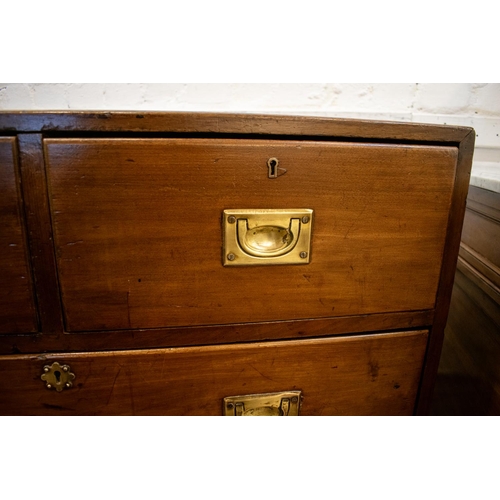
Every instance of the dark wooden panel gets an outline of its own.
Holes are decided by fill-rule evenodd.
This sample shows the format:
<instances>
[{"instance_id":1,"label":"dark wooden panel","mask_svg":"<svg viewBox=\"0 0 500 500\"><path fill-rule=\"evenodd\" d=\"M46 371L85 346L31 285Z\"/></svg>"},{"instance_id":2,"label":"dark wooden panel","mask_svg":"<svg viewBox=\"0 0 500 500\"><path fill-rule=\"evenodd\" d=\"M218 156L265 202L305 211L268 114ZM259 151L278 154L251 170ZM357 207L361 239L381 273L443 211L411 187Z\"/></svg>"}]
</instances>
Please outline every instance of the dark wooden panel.
<instances>
[{"instance_id":1,"label":"dark wooden panel","mask_svg":"<svg viewBox=\"0 0 500 500\"><path fill-rule=\"evenodd\" d=\"M465 213L464 226L462 234L462 243L473 249L478 254L486 261L486 266L490 261L496 268L500 268L500 211L496 210L496 207L500 206L500 194L487 191L483 189L474 191L474 200L468 204L468 208ZM486 205L489 201L492 205Z\"/></svg>"},{"instance_id":2,"label":"dark wooden panel","mask_svg":"<svg viewBox=\"0 0 500 500\"><path fill-rule=\"evenodd\" d=\"M45 167L43 153L42 137L38 134L22 134L18 137L20 157L21 173L29 242L31 253L34 281L36 286L37 301L41 327L41 331L45 334L62 333L63 327L61 308L57 278L52 232L48 200Z\"/></svg>"},{"instance_id":3,"label":"dark wooden panel","mask_svg":"<svg viewBox=\"0 0 500 500\"><path fill-rule=\"evenodd\" d=\"M97 415L222 415L222 399L227 396L295 390L303 390L302 415L410 415L413 411L428 332L416 332L342 338L188 348L64 355L0 357L0 414ZM59 393L46 389L40 377L44 365L57 361L69 364L76 377L73 388Z\"/></svg>"},{"instance_id":4,"label":"dark wooden panel","mask_svg":"<svg viewBox=\"0 0 500 500\"><path fill-rule=\"evenodd\" d=\"M450 311L431 411L432 415L500 415L500 295L493 297L479 286L480 274L474 281L459 270L456 275Z\"/></svg>"},{"instance_id":5,"label":"dark wooden panel","mask_svg":"<svg viewBox=\"0 0 500 500\"><path fill-rule=\"evenodd\" d=\"M51 203L58 256L58 264L68 329L72 331L254 322L430 309L434 307L451 200L457 154L456 148L301 142L183 139L162 140L130 139L46 140L49 169ZM314 208L312 263L306 266L286 266L243 268L223 268L221 264L221 211L227 208ZM276 155L287 174L269 181L266 161Z\"/></svg>"},{"instance_id":6,"label":"dark wooden panel","mask_svg":"<svg viewBox=\"0 0 500 500\"><path fill-rule=\"evenodd\" d=\"M500 193L499 193L470 185L467 200L467 208L475 211L493 219L500 223Z\"/></svg>"},{"instance_id":7,"label":"dark wooden panel","mask_svg":"<svg viewBox=\"0 0 500 500\"><path fill-rule=\"evenodd\" d=\"M0 138L0 273L1 277L0 296L0 333L4 334L15 333L26 333L38 331L32 289L31 273L27 259L28 255L26 246L19 185L17 173L16 143L15 138Z\"/></svg>"}]
</instances>

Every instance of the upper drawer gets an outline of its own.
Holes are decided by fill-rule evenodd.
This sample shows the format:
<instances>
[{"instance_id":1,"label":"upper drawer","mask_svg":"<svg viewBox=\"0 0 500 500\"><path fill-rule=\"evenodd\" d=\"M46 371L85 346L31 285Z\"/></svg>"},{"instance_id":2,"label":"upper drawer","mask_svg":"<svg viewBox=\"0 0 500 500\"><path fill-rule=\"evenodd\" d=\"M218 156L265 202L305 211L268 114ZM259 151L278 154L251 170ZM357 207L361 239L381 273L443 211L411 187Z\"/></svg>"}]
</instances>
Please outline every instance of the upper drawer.
<instances>
[{"instance_id":1,"label":"upper drawer","mask_svg":"<svg viewBox=\"0 0 500 500\"><path fill-rule=\"evenodd\" d=\"M47 139L45 143L48 168L50 198L67 330L72 331L219 324L352 315L433 308L439 278L456 165L457 148L446 147L320 142L218 139ZM314 210L310 262L303 265L228 267L222 265L222 212L227 209L283 209L305 208ZM286 173L269 179L268 159L274 157Z\"/></svg>"},{"instance_id":2,"label":"upper drawer","mask_svg":"<svg viewBox=\"0 0 500 500\"><path fill-rule=\"evenodd\" d=\"M0 289L0 333L28 333L37 331L37 325L32 290L29 265L21 212L22 208L17 170L16 151L16 142L14 138L0 138L0 274L2 282Z\"/></svg>"}]
</instances>

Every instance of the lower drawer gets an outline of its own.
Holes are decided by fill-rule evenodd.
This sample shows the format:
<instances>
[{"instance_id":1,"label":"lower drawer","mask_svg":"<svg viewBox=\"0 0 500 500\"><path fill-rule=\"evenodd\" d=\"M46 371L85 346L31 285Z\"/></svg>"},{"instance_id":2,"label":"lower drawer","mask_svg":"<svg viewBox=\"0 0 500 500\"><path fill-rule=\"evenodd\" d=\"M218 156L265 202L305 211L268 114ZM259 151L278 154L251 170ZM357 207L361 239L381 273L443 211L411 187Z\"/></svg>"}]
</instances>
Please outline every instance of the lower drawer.
<instances>
[{"instance_id":1,"label":"lower drawer","mask_svg":"<svg viewBox=\"0 0 500 500\"><path fill-rule=\"evenodd\" d=\"M222 415L224 397L285 391L302 391L301 415L407 415L413 413L427 341L428 331L416 331L344 337L246 344L149 350L0 357L0 414L16 415ZM55 362L68 367L75 377L70 388L62 390L49 389L41 378L45 366L51 366Z\"/></svg>"}]
</instances>

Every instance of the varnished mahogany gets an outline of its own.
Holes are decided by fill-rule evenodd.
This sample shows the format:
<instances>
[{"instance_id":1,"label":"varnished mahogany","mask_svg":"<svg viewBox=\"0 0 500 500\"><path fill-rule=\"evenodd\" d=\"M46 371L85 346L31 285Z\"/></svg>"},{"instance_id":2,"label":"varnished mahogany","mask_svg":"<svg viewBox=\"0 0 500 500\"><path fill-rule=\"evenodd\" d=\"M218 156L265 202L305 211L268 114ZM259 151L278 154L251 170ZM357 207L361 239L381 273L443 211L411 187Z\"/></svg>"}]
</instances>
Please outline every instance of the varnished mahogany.
<instances>
[{"instance_id":1,"label":"varnished mahogany","mask_svg":"<svg viewBox=\"0 0 500 500\"><path fill-rule=\"evenodd\" d=\"M9 258L0 262L35 278L18 304L8 301L3 307L35 319L31 300L36 305L38 319L19 330L8 326L0 332L0 368L14 383L4 401L4 413L45 413L28 390L24 399L20 394L32 384L50 399L77 393L94 394L88 385L54 395L44 388L37 372L48 359L76 360L81 382L86 370L79 360L111 360L119 351L124 363L169 360L170 347L187 361L196 385L211 394L210 408L219 407L220 383L236 375L229 371L209 384L200 382L204 371L194 360L191 370L189 349L201 349L224 365L251 346L256 367L266 363L264 351L253 342L272 341L284 351L294 348L288 364L281 365L280 377L293 374L297 363L310 363L310 346L332 346L331 357L350 335L362 366L383 365L391 356L382 354L374 346L388 345L395 357L413 357L405 346L407 338L420 338L408 375L413 382L404 411L388 395L383 406L366 405L370 398L370 377L353 379L364 387L340 413L427 413L442 344L460 239L474 140L473 130L465 127L284 116L225 115L207 113L0 113L0 132L13 160L2 160L2 173L18 183L7 186L11 208L2 211L2 223L15 205L19 208L17 233L27 241L24 264ZM229 269L221 267L221 211L227 208L311 208L315 210L311 265ZM150 413L195 413L196 401L150 406ZM287 174L271 180L266 177L268 157L278 156ZM117 377L117 390L135 393L144 385L133 378ZM129 413L123 398L95 413ZM365 358L378 332L406 331L405 334L388 333L372 345L378 354L369 362ZM336 413L332 401L311 413ZM175 395L187 390L160 377ZM149 413L145 400L134 399L141 413ZM105 364L99 364L103 384L109 388ZM258 392L266 385L253 380L249 392ZM92 413L87 407L71 405L71 412ZM311 390L326 394L331 380ZM410 330L429 329L429 335L413 335ZM317 367L318 381L327 365Z\"/></svg>"}]
</instances>

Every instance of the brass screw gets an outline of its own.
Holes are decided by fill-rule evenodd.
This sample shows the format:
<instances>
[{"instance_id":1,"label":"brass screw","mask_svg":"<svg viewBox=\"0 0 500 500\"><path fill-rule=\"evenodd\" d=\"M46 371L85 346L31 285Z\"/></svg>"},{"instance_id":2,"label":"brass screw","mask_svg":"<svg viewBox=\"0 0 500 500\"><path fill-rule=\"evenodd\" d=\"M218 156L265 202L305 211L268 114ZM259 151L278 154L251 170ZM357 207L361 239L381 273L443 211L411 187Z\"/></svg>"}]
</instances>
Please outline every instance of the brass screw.
<instances>
[{"instance_id":1,"label":"brass screw","mask_svg":"<svg viewBox=\"0 0 500 500\"><path fill-rule=\"evenodd\" d=\"M298 402L298 398L297 397L293 397L292 399L292 403L297 403Z\"/></svg>"},{"instance_id":2,"label":"brass screw","mask_svg":"<svg viewBox=\"0 0 500 500\"><path fill-rule=\"evenodd\" d=\"M227 260L232 261L235 259L235 255L233 253L229 253L227 256Z\"/></svg>"},{"instance_id":3,"label":"brass screw","mask_svg":"<svg viewBox=\"0 0 500 500\"><path fill-rule=\"evenodd\" d=\"M310 217L308 216L304 216L302 219L302 223L306 224L309 223L310 219Z\"/></svg>"},{"instance_id":4,"label":"brass screw","mask_svg":"<svg viewBox=\"0 0 500 500\"><path fill-rule=\"evenodd\" d=\"M51 384L47 384L46 388L47 387L49 389L53 388L52 387L52 385Z\"/></svg>"},{"instance_id":5,"label":"brass screw","mask_svg":"<svg viewBox=\"0 0 500 500\"><path fill-rule=\"evenodd\" d=\"M67 366L63 366L62 368L64 372L67 372L68 371L68 367Z\"/></svg>"},{"instance_id":6,"label":"brass screw","mask_svg":"<svg viewBox=\"0 0 500 500\"><path fill-rule=\"evenodd\" d=\"M44 372L46 373L49 372L49 367L45 366L44 368Z\"/></svg>"},{"instance_id":7,"label":"brass screw","mask_svg":"<svg viewBox=\"0 0 500 500\"><path fill-rule=\"evenodd\" d=\"M64 385L68 388L69 388L73 385L69 382L68 382Z\"/></svg>"},{"instance_id":8,"label":"brass screw","mask_svg":"<svg viewBox=\"0 0 500 500\"><path fill-rule=\"evenodd\" d=\"M300 258L304 259L307 258L307 254L308 256L307 252L301 252L300 254Z\"/></svg>"},{"instance_id":9,"label":"brass screw","mask_svg":"<svg viewBox=\"0 0 500 500\"><path fill-rule=\"evenodd\" d=\"M236 222L236 217L231 215L231 216L228 217L227 220L228 223L233 224Z\"/></svg>"},{"instance_id":10,"label":"brass screw","mask_svg":"<svg viewBox=\"0 0 500 500\"><path fill-rule=\"evenodd\" d=\"M233 409L234 407L234 405L232 403L228 403L227 406L228 409Z\"/></svg>"}]
</instances>

